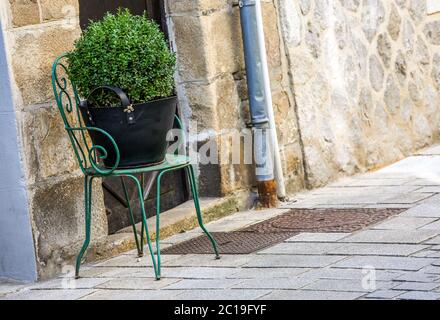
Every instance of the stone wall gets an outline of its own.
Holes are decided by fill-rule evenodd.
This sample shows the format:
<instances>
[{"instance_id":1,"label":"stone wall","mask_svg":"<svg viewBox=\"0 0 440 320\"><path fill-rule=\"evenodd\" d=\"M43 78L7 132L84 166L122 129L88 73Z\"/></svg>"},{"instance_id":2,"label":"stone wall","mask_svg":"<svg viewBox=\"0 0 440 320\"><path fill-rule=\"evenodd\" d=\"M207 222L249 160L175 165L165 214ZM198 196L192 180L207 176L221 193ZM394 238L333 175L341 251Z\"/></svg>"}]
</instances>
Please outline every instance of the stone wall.
<instances>
[{"instance_id":1,"label":"stone wall","mask_svg":"<svg viewBox=\"0 0 440 320\"><path fill-rule=\"evenodd\" d=\"M306 164L306 177L310 187L323 185L336 177L378 167L397 160L424 146L431 143L439 137L440 43L440 16L426 14L426 0L278 0L284 41L288 55L292 87L295 93Z\"/></svg>"},{"instance_id":2,"label":"stone wall","mask_svg":"<svg viewBox=\"0 0 440 320\"><path fill-rule=\"evenodd\" d=\"M3 10L4 25L14 91L13 95L26 174L26 181L30 215L37 258L37 265L40 278L46 278L60 271L63 264L71 261L84 237L83 182L82 178L56 106L53 101L50 72L52 63L57 56L72 48L73 43L80 33L78 14L78 5L76 0L5 0L10 3ZM94 240L107 236L107 223L102 198L102 192L97 181L93 216L94 222Z\"/></svg>"},{"instance_id":3,"label":"stone wall","mask_svg":"<svg viewBox=\"0 0 440 320\"><path fill-rule=\"evenodd\" d=\"M240 23L238 1L226 0L196 0L192 1L180 0L167 0L167 6L171 36L178 58L177 86L181 103L186 119L192 120L198 126L198 136L192 137L201 145L209 138L217 140L220 158L230 154L230 146L226 142L228 135L234 134L232 130L245 130L250 121ZM293 192L303 188L303 164L292 89L289 83L288 64L281 39L277 16L277 1L263 1L262 5L274 105L284 168L289 191ZM204 165L199 166L202 193L209 195L216 193L223 195L245 188L250 188L254 183L254 174L252 166L227 164L225 160L220 166Z\"/></svg>"}]
</instances>

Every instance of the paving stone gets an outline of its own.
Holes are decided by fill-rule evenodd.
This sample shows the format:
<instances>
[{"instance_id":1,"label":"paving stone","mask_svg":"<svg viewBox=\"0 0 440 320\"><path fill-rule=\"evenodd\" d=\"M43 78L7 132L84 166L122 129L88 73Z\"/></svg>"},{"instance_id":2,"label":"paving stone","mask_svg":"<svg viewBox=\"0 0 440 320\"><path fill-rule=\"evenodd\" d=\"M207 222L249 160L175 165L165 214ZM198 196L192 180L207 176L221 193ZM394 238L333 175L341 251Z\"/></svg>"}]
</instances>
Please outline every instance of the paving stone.
<instances>
[{"instance_id":1,"label":"paving stone","mask_svg":"<svg viewBox=\"0 0 440 320\"><path fill-rule=\"evenodd\" d=\"M382 209L388 209L392 208L403 209L409 209L415 206L417 204L371 204L373 205L369 205L365 206L365 208Z\"/></svg>"},{"instance_id":2,"label":"paving stone","mask_svg":"<svg viewBox=\"0 0 440 320\"><path fill-rule=\"evenodd\" d=\"M421 269L426 266L430 265L435 259L420 258L406 257L395 257L373 256L361 256L359 257L352 257L332 265L332 267L337 268L358 268L356 269L370 268L372 267L378 270L400 270L417 271Z\"/></svg>"},{"instance_id":3,"label":"paving stone","mask_svg":"<svg viewBox=\"0 0 440 320\"><path fill-rule=\"evenodd\" d=\"M87 268L89 269L82 268L80 274L81 278L93 278L110 277L112 277L108 275L117 271L122 268L114 267L95 267L91 268ZM143 269L145 272L146 267L142 267L142 271ZM64 276L60 276L60 278L62 277Z\"/></svg>"},{"instance_id":4,"label":"paving stone","mask_svg":"<svg viewBox=\"0 0 440 320\"><path fill-rule=\"evenodd\" d=\"M259 299L268 300L354 300L364 295L364 293L348 292L341 292L319 291L295 290L277 290Z\"/></svg>"},{"instance_id":5,"label":"paving stone","mask_svg":"<svg viewBox=\"0 0 440 320\"><path fill-rule=\"evenodd\" d=\"M122 255L108 260L103 262L98 263L94 266L103 267L138 267L136 268L143 267L152 266L151 256L146 254L143 258L138 258L127 256ZM168 262L173 261L177 259L180 259L184 256L180 255L163 255L161 257L162 265L166 265Z\"/></svg>"},{"instance_id":6,"label":"paving stone","mask_svg":"<svg viewBox=\"0 0 440 320\"><path fill-rule=\"evenodd\" d=\"M235 289L270 289L277 290L275 289L288 290L296 290L306 286L312 282L316 281L316 278L304 277L299 276L292 278L272 278L250 279L244 280L237 284L232 287Z\"/></svg>"},{"instance_id":7,"label":"paving stone","mask_svg":"<svg viewBox=\"0 0 440 320\"><path fill-rule=\"evenodd\" d=\"M173 283L180 281L179 279L167 279L165 278L158 281L154 279L142 278L125 278L123 279L117 279L111 280L97 286L95 287L98 289L111 289L116 290L114 289L145 290L153 290L162 288L167 286Z\"/></svg>"},{"instance_id":8,"label":"paving stone","mask_svg":"<svg viewBox=\"0 0 440 320\"><path fill-rule=\"evenodd\" d=\"M383 170L379 170L377 171L369 172L356 176L356 179L382 179L407 180L414 179L418 176L412 175L408 173L403 178L401 173L391 172L384 172Z\"/></svg>"},{"instance_id":9,"label":"paving stone","mask_svg":"<svg viewBox=\"0 0 440 320\"><path fill-rule=\"evenodd\" d=\"M389 289L393 286L391 282L381 281L376 281L372 283L372 287L368 287L364 285L362 279L357 280L337 279L321 279L303 288L305 290L333 291L356 292L370 292L374 291L378 289Z\"/></svg>"},{"instance_id":10,"label":"paving stone","mask_svg":"<svg viewBox=\"0 0 440 320\"><path fill-rule=\"evenodd\" d=\"M179 259L172 260L162 266L177 267L239 267L244 265L248 263L256 257L256 255L248 254L250 255L222 255L221 258L217 260L213 255L191 255L183 256Z\"/></svg>"},{"instance_id":11,"label":"paving stone","mask_svg":"<svg viewBox=\"0 0 440 320\"><path fill-rule=\"evenodd\" d=\"M419 188L421 189L416 190L416 192L429 193L440 193L440 186L427 186L423 187Z\"/></svg>"},{"instance_id":12,"label":"paving stone","mask_svg":"<svg viewBox=\"0 0 440 320\"><path fill-rule=\"evenodd\" d=\"M440 293L433 292L419 291L410 291L398 296L397 298L403 300L436 300L440 299Z\"/></svg>"},{"instance_id":13,"label":"paving stone","mask_svg":"<svg viewBox=\"0 0 440 320\"><path fill-rule=\"evenodd\" d=\"M288 242L336 242L340 240L345 238L351 234L348 233L302 233L300 234L295 236L285 241Z\"/></svg>"},{"instance_id":14,"label":"paving stone","mask_svg":"<svg viewBox=\"0 0 440 320\"><path fill-rule=\"evenodd\" d=\"M0 279L0 298L5 295L14 293L29 286L29 284L25 284L13 282L9 282L1 281Z\"/></svg>"},{"instance_id":15,"label":"paving stone","mask_svg":"<svg viewBox=\"0 0 440 320\"><path fill-rule=\"evenodd\" d=\"M406 216L421 217L425 217L440 218L440 207L430 204L423 203L421 204L416 206L412 208L401 214L402 217Z\"/></svg>"},{"instance_id":16,"label":"paving stone","mask_svg":"<svg viewBox=\"0 0 440 320\"><path fill-rule=\"evenodd\" d=\"M276 278L285 278L294 277L303 274L311 269L305 268L273 268L269 270L265 268L243 268L241 269L237 269L238 272L234 273L231 275L227 276L227 278L234 279L247 279Z\"/></svg>"},{"instance_id":17,"label":"paving stone","mask_svg":"<svg viewBox=\"0 0 440 320\"><path fill-rule=\"evenodd\" d=\"M438 156L425 156L421 157L417 156L413 156L404 159L392 165L380 170L381 173L401 173L403 177L408 175L431 181L435 181L438 180L438 170L440 163Z\"/></svg>"},{"instance_id":18,"label":"paving stone","mask_svg":"<svg viewBox=\"0 0 440 320\"><path fill-rule=\"evenodd\" d=\"M436 186L440 184L439 183L431 179L419 178L416 177L404 185L426 187Z\"/></svg>"},{"instance_id":19,"label":"paving stone","mask_svg":"<svg viewBox=\"0 0 440 320\"><path fill-rule=\"evenodd\" d=\"M402 186L411 181L411 179L409 178L389 178L385 179L385 178L363 179L357 179L355 178L350 181L347 185L352 187L355 186L378 186L382 187L389 186Z\"/></svg>"},{"instance_id":20,"label":"paving stone","mask_svg":"<svg viewBox=\"0 0 440 320\"><path fill-rule=\"evenodd\" d=\"M326 195L330 194L345 195L347 194L352 195L365 195L366 193L371 194L388 194L395 195L403 193L408 193L417 191L424 187L416 186L403 185L397 186L378 186L357 186L335 187L327 187L319 189L312 190L310 194L317 195Z\"/></svg>"},{"instance_id":21,"label":"paving stone","mask_svg":"<svg viewBox=\"0 0 440 320\"><path fill-rule=\"evenodd\" d=\"M346 244L335 249L328 251L329 254L346 255L366 255L389 256L408 256L414 253L427 248L430 246L422 245L400 244L389 244L367 243L369 244L361 243L354 243L352 244Z\"/></svg>"},{"instance_id":22,"label":"paving stone","mask_svg":"<svg viewBox=\"0 0 440 320\"><path fill-rule=\"evenodd\" d=\"M439 287L440 287L440 283L418 282L407 282L399 285L393 288L393 289L407 291L431 291Z\"/></svg>"},{"instance_id":23,"label":"paving stone","mask_svg":"<svg viewBox=\"0 0 440 320\"><path fill-rule=\"evenodd\" d=\"M349 269L333 268L329 267L327 268L317 269L313 269L306 273L300 276L307 277L323 279L337 279L356 280L360 281L365 277L365 273L363 269ZM402 275L402 271L376 270L375 273L375 277L377 281L391 281Z\"/></svg>"},{"instance_id":24,"label":"paving stone","mask_svg":"<svg viewBox=\"0 0 440 320\"><path fill-rule=\"evenodd\" d=\"M163 287L164 290L185 290L208 289L225 289L230 288L235 285L239 283L244 280L236 279L227 279L215 280L207 279L203 280L189 279L185 279Z\"/></svg>"},{"instance_id":25,"label":"paving stone","mask_svg":"<svg viewBox=\"0 0 440 320\"><path fill-rule=\"evenodd\" d=\"M379 200L380 203L387 204L411 204L419 202L432 196L432 194L426 193L406 193L408 194L403 194L394 196L384 200L383 201Z\"/></svg>"},{"instance_id":26,"label":"paving stone","mask_svg":"<svg viewBox=\"0 0 440 320\"><path fill-rule=\"evenodd\" d=\"M299 200L295 202L290 202L282 205L281 208L284 209L290 209L301 208L310 209L320 204L320 201L317 199L309 199L307 200Z\"/></svg>"},{"instance_id":27,"label":"paving stone","mask_svg":"<svg viewBox=\"0 0 440 320\"><path fill-rule=\"evenodd\" d=\"M342 246L342 244L334 243L320 243L316 242L306 243L300 243L286 242L277 245L265 250L259 252L259 254L279 254L302 255L320 255L336 249Z\"/></svg>"},{"instance_id":28,"label":"paving stone","mask_svg":"<svg viewBox=\"0 0 440 320\"><path fill-rule=\"evenodd\" d=\"M111 269L106 272L99 274L99 278L112 278L155 278L154 268L150 267L116 267ZM163 267L162 272L163 274L165 270L166 269L168 268L164 268Z\"/></svg>"},{"instance_id":29,"label":"paving stone","mask_svg":"<svg viewBox=\"0 0 440 320\"><path fill-rule=\"evenodd\" d=\"M321 205L316 205L312 208L315 209L355 209L366 208L370 205L362 204L319 204Z\"/></svg>"},{"instance_id":30,"label":"paving stone","mask_svg":"<svg viewBox=\"0 0 440 320\"><path fill-rule=\"evenodd\" d=\"M366 230L354 234L341 240L343 242L368 243L385 243L408 244L418 244L436 236L440 231L430 230L406 230L403 232L400 230Z\"/></svg>"},{"instance_id":31,"label":"paving stone","mask_svg":"<svg viewBox=\"0 0 440 320\"><path fill-rule=\"evenodd\" d=\"M65 290L56 290L50 289L52 290L27 290L16 294L8 295L1 299L8 300L76 300L86 296L94 292L94 289L87 289Z\"/></svg>"},{"instance_id":32,"label":"paving stone","mask_svg":"<svg viewBox=\"0 0 440 320\"><path fill-rule=\"evenodd\" d=\"M168 268L164 268L162 271L162 278L171 278L194 279L215 279L224 278L231 275L238 270L235 268L225 268L217 267L219 268L207 267L190 267L192 268L184 267L172 267Z\"/></svg>"},{"instance_id":33,"label":"paving stone","mask_svg":"<svg viewBox=\"0 0 440 320\"><path fill-rule=\"evenodd\" d=\"M423 272L427 274L435 274L440 275L440 266L434 266L430 265L432 266L428 266L420 270L420 272Z\"/></svg>"},{"instance_id":34,"label":"paving stone","mask_svg":"<svg viewBox=\"0 0 440 320\"><path fill-rule=\"evenodd\" d=\"M372 229L393 230L414 230L428 225L437 220L436 218L409 217L394 217L372 227Z\"/></svg>"},{"instance_id":35,"label":"paving stone","mask_svg":"<svg viewBox=\"0 0 440 320\"><path fill-rule=\"evenodd\" d=\"M430 223L420 228L420 230L440 230L440 220L437 220L437 221Z\"/></svg>"},{"instance_id":36,"label":"paving stone","mask_svg":"<svg viewBox=\"0 0 440 320\"><path fill-rule=\"evenodd\" d=\"M433 245L440 245L440 236L436 236L431 238L430 239L425 241L424 244Z\"/></svg>"},{"instance_id":37,"label":"paving stone","mask_svg":"<svg viewBox=\"0 0 440 320\"><path fill-rule=\"evenodd\" d=\"M161 241L162 244L171 244L171 245L183 242L191 239L201 235L202 234L202 230L198 228L196 229L195 229L190 232L186 232L178 234L175 235L167 238Z\"/></svg>"},{"instance_id":38,"label":"paving stone","mask_svg":"<svg viewBox=\"0 0 440 320\"><path fill-rule=\"evenodd\" d=\"M436 194L427 199L423 202L424 204L436 206L440 205L440 194ZM436 183L433 184L435 185L439 185L439 183L438 176L435 177Z\"/></svg>"},{"instance_id":39,"label":"paving stone","mask_svg":"<svg viewBox=\"0 0 440 320\"><path fill-rule=\"evenodd\" d=\"M430 250L425 250L418 252L411 255L413 257L417 257L426 258L435 253L436 253L436 251Z\"/></svg>"},{"instance_id":40,"label":"paving stone","mask_svg":"<svg viewBox=\"0 0 440 320\"><path fill-rule=\"evenodd\" d=\"M179 294L184 293L179 291L173 291L151 290L97 290L97 291L81 299L82 300L143 300L172 300L176 299Z\"/></svg>"},{"instance_id":41,"label":"paving stone","mask_svg":"<svg viewBox=\"0 0 440 320\"><path fill-rule=\"evenodd\" d=\"M67 277L63 279L57 279L37 284L31 287L31 289L90 289L103 283L110 281L106 278L83 278L77 279Z\"/></svg>"},{"instance_id":42,"label":"paving stone","mask_svg":"<svg viewBox=\"0 0 440 320\"><path fill-rule=\"evenodd\" d=\"M406 292L407 291L389 290L378 290L376 291L371 293L366 296L366 298L377 299L392 299L397 297L402 294Z\"/></svg>"},{"instance_id":43,"label":"paving stone","mask_svg":"<svg viewBox=\"0 0 440 320\"><path fill-rule=\"evenodd\" d=\"M211 232L228 232L233 231L244 228L253 224L257 223L259 221L247 220L241 220L225 219L221 219L221 220L211 223L210 223L206 225L207 229Z\"/></svg>"},{"instance_id":44,"label":"paving stone","mask_svg":"<svg viewBox=\"0 0 440 320\"><path fill-rule=\"evenodd\" d=\"M303 203L316 206L323 205L331 207L356 207L363 206L371 204L384 203L395 203L393 202L384 202L393 197L393 196L389 194L384 194L374 193L376 194L350 195L334 195L316 196L315 195L316 199L305 200ZM421 199L425 194L420 194ZM411 202L402 202L405 203L412 203L416 201Z\"/></svg>"},{"instance_id":45,"label":"paving stone","mask_svg":"<svg viewBox=\"0 0 440 320\"><path fill-rule=\"evenodd\" d=\"M430 254L426 257L433 258L440 258L440 252L438 251L433 251L435 252Z\"/></svg>"},{"instance_id":46,"label":"paving stone","mask_svg":"<svg viewBox=\"0 0 440 320\"><path fill-rule=\"evenodd\" d=\"M306 268L320 268L325 267L343 259L347 257L341 256L334 256L318 255L314 256L310 255L261 255L251 260L251 261L246 264L246 267L272 268L283 267Z\"/></svg>"},{"instance_id":47,"label":"paving stone","mask_svg":"<svg viewBox=\"0 0 440 320\"><path fill-rule=\"evenodd\" d=\"M440 155L440 145L436 146L434 146L421 150L416 153L418 155Z\"/></svg>"},{"instance_id":48,"label":"paving stone","mask_svg":"<svg viewBox=\"0 0 440 320\"><path fill-rule=\"evenodd\" d=\"M201 290L197 291L193 290L187 290L180 294L175 297L176 300L238 300L255 300L268 294L272 291L268 290L245 290L235 289L231 290L227 290Z\"/></svg>"},{"instance_id":49,"label":"paving stone","mask_svg":"<svg viewBox=\"0 0 440 320\"><path fill-rule=\"evenodd\" d=\"M163 267L161 271L162 278L194 279L205 279L224 278L227 276L232 274L238 270L234 268L221 268L199 267ZM154 271L152 268L147 271L145 268L118 268L115 270L102 275L103 277L120 278L154 278Z\"/></svg>"},{"instance_id":50,"label":"paving stone","mask_svg":"<svg viewBox=\"0 0 440 320\"><path fill-rule=\"evenodd\" d=\"M288 212L290 210L277 208L275 209L261 210L255 211L255 210L244 212L237 213L229 217L228 218L232 220L242 220L246 221L255 220L266 220Z\"/></svg>"}]
</instances>

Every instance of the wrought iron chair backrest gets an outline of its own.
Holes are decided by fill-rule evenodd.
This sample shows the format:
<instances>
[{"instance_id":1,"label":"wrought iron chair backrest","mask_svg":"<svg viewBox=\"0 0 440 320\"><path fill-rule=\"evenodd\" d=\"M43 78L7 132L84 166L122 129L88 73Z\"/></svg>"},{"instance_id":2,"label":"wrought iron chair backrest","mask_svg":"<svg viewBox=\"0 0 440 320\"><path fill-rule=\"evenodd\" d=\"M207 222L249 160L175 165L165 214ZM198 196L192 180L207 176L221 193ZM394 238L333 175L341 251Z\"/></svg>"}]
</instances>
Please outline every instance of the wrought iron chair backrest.
<instances>
[{"instance_id":1,"label":"wrought iron chair backrest","mask_svg":"<svg viewBox=\"0 0 440 320\"><path fill-rule=\"evenodd\" d=\"M120 155L118 147L115 141L108 133L101 129L92 127L86 127L82 118L80 108L81 100L74 82L68 78L67 54L63 54L55 60L52 69L52 83L55 99L67 132L69 137L80 167L84 174L89 174L92 170L96 173L103 175L111 174L119 166ZM93 144L88 133L90 131L95 131L107 137L111 142L116 151L116 162L112 168L105 168L100 164L100 160L107 158L107 150L101 146Z\"/></svg>"}]
</instances>

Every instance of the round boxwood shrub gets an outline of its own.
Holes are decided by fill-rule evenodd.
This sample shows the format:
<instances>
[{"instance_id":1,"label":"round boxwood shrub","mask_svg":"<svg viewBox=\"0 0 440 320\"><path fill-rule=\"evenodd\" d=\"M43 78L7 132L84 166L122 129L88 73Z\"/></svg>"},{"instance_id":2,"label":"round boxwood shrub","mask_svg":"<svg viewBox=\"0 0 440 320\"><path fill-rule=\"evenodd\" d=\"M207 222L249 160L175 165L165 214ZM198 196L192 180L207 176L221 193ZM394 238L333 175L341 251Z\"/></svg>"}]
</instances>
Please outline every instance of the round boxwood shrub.
<instances>
[{"instance_id":1,"label":"round boxwood shrub","mask_svg":"<svg viewBox=\"0 0 440 320\"><path fill-rule=\"evenodd\" d=\"M79 94L83 97L87 97L91 90L99 86L108 85L119 87L125 91L132 103L141 103L164 97L168 97L173 94L175 65L176 61L175 56L169 48L163 34L156 23L145 16L134 16L127 10L121 10L115 15L107 13L103 20L91 23L81 36L75 43L74 50L68 54L69 71L69 77L76 84ZM97 105L102 106L115 105L114 97L104 93L93 98Z\"/></svg>"}]
</instances>

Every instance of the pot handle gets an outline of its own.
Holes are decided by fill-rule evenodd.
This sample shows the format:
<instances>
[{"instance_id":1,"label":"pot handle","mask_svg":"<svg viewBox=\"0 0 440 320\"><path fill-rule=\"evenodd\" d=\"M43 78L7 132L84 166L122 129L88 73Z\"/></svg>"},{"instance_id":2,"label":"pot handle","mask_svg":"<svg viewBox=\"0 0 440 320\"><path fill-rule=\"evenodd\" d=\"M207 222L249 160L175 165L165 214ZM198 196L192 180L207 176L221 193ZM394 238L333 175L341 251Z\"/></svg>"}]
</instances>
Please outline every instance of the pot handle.
<instances>
[{"instance_id":1,"label":"pot handle","mask_svg":"<svg viewBox=\"0 0 440 320\"><path fill-rule=\"evenodd\" d=\"M129 125L137 123L133 113L134 110L132 104L131 104L129 99L125 92L120 88L112 86L104 85L106 86L100 86L93 89L85 102L84 107L86 108L89 119L93 124L94 122L88 108L88 102L89 98L95 94L98 90L106 90L114 92L120 99L125 112L127 116L127 122Z\"/></svg>"}]
</instances>

